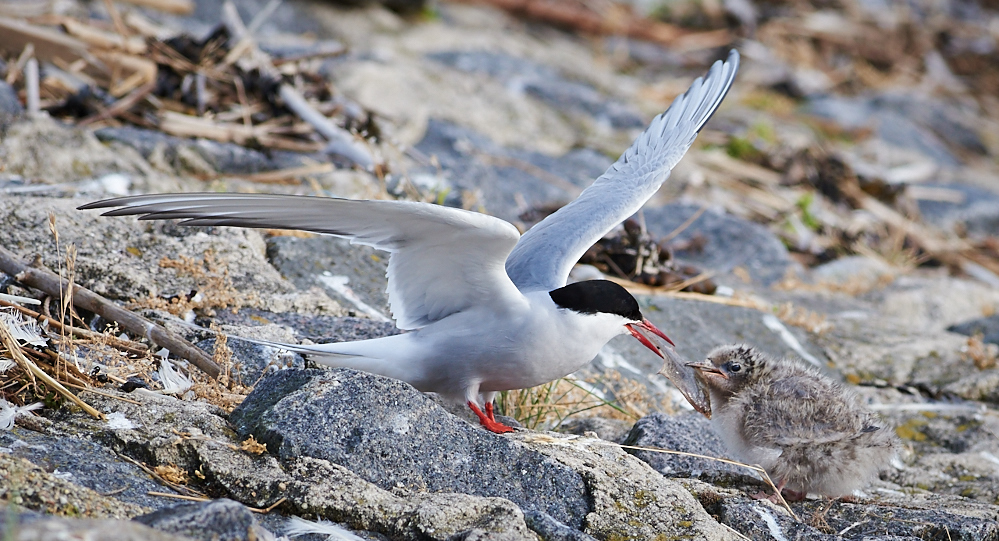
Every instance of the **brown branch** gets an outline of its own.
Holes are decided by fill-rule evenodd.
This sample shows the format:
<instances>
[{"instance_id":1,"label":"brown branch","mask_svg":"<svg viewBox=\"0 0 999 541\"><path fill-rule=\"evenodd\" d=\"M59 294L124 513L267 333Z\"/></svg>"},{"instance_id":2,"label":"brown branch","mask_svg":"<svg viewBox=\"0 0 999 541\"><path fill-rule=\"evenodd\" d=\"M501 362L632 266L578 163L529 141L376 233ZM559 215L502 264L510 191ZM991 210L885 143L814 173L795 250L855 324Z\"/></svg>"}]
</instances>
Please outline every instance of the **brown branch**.
<instances>
[{"instance_id":1,"label":"brown branch","mask_svg":"<svg viewBox=\"0 0 999 541\"><path fill-rule=\"evenodd\" d=\"M692 31L667 23L652 20L634 15L622 9L610 10L606 13L599 13L576 1L556 0L457 0L458 2L490 5L511 13L590 34L601 35L622 35L672 46L687 50L705 49L730 44L734 39L730 32L724 29L701 32Z\"/></svg>"},{"instance_id":2,"label":"brown branch","mask_svg":"<svg viewBox=\"0 0 999 541\"><path fill-rule=\"evenodd\" d=\"M220 369L207 354L177 335L160 326L153 323L138 315L118 306L86 288L75 286L73 302L75 306L92 312L108 320L117 322L126 330L165 347L172 353L189 361L214 379L218 378ZM64 290L69 286L64 279L46 270L29 267L15 254L0 246L0 271L14 277L18 282L46 293L54 297L59 297L60 284Z\"/></svg>"}]
</instances>

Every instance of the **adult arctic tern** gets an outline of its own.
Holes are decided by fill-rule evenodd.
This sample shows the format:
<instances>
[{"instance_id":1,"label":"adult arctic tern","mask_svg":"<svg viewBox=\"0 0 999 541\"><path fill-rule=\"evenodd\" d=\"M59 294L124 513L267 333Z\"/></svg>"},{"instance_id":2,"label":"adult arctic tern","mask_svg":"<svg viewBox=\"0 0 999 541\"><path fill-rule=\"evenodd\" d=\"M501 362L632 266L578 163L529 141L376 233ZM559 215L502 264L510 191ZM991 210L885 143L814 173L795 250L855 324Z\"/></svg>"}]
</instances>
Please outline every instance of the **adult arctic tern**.
<instances>
[{"instance_id":1,"label":"adult arctic tern","mask_svg":"<svg viewBox=\"0 0 999 541\"><path fill-rule=\"evenodd\" d=\"M615 163L574 201L552 214L521 236L511 223L483 214L420 202L342 199L283 195L204 193L145 195L116 198L83 205L80 209L121 207L103 214L107 216L140 215L140 220L181 219L181 225L296 229L337 236L390 252L387 275L389 304L398 327L411 332L376 339L315 345L273 344L307 355L324 364L358 369L404 380L418 389L465 401L486 429L499 433L513 430L495 420L492 401L499 391L531 387L568 375L590 362L611 338L629 333L666 361L672 374L690 370L668 347L660 348L644 332L673 343L641 314L637 300L621 286L603 279L566 284L570 269L590 246L639 209L656 192L725 97L738 68L739 54L733 49L725 62L719 61L669 106ZM691 388L691 379L671 378L698 409L706 408L705 390Z\"/></svg>"}]
</instances>

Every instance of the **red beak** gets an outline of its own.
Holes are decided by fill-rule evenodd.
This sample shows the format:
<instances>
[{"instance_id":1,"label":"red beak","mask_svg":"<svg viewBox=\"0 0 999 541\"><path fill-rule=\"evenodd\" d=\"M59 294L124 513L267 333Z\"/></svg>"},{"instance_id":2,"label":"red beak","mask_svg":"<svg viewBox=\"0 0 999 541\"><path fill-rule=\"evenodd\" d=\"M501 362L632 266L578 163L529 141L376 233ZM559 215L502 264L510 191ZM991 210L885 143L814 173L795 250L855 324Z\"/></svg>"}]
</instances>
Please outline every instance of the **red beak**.
<instances>
[{"instance_id":1,"label":"red beak","mask_svg":"<svg viewBox=\"0 0 999 541\"><path fill-rule=\"evenodd\" d=\"M657 328L647 319L643 319L641 323L630 323L626 325L631 334L644 345L662 358L665 358L663 354L658 347L653 344L646 336L639 331L639 329L649 332L663 339L675 348L675 344L662 331Z\"/></svg>"}]
</instances>

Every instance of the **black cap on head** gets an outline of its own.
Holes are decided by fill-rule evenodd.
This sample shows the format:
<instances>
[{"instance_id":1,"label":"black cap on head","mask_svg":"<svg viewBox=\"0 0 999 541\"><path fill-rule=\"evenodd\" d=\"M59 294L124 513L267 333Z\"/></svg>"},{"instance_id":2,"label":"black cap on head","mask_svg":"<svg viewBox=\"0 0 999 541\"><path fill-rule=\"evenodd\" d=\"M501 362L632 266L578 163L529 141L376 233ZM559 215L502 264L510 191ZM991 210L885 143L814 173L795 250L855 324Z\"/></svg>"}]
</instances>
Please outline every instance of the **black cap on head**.
<instances>
[{"instance_id":1,"label":"black cap on head","mask_svg":"<svg viewBox=\"0 0 999 541\"><path fill-rule=\"evenodd\" d=\"M605 313L616 314L634 321L642 321L643 319L637 300L623 287L613 282L605 280L591 280L571 284L550 292L550 296L559 307L586 314Z\"/></svg>"}]
</instances>

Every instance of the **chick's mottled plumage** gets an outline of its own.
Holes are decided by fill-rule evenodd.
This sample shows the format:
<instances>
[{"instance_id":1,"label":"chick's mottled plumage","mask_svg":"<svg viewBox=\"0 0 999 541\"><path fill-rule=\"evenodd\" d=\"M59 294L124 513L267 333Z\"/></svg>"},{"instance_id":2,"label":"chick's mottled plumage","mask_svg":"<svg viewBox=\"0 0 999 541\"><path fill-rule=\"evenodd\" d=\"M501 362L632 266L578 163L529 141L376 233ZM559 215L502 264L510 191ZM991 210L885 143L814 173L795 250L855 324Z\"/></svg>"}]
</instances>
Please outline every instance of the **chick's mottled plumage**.
<instances>
[{"instance_id":1,"label":"chick's mottled plumage","mask_svg":"<svg viewBox=\"0 0 999 541\"><path fill-rule=\"evenodd\" d=\"M712 351L705 362L691 365L700 371L710 391L713 424L734 457L741 461L762 466L787 494L802 497L808 492L831 497L847 496L874 478L888 463L897 451L898 441L892 430L874 414L864 408L855 394L816 370L791 360L772 358L745 345L719 347Z\"/></svg>"}]
</instances>

